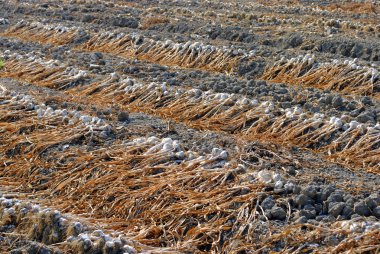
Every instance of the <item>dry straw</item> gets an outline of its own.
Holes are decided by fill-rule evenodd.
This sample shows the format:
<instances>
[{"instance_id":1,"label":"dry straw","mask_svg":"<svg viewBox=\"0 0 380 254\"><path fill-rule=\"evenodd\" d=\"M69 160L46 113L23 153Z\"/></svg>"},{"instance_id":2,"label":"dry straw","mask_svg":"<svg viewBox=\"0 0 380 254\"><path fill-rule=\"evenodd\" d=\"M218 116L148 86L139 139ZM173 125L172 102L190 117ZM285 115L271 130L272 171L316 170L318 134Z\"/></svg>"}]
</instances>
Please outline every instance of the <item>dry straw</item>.
<instances>
[{"instance_id":1,"label":"dry straw","mask_svg":"<svg viewBox=\"0 0 380 254\"><path fill-rule=\"evenodd\" d=\"M26 41L32 41L41 43L46 44L51 43L49 44L62 45L67 44L73 42L78 35L78 28L70 28L60 25L46 25L39 22L29 22L22 20L17 23L17 24L6 31L3 35L8 37L12 37L19 38Z\"/></svg>"},{"instance_id":2,"label":"dry straw","mask_svg":"<svg viewBox=\"0 0 380 254\"><path fill-rule=\"evenodd\" d=\"M373 68L362 67L356 64L355 61L347 61L343 62L337 61L329 63L315 63L314 58L311 56L307 55L294 58L288 60L282 59L267 68L261 78L267 80L274 82L285 82L289 84L314 87L322 89L328 89L350 94L359 95L369 95L379 99L380 83L380 78L379 71Z\"/></svg>"}]
</instances>

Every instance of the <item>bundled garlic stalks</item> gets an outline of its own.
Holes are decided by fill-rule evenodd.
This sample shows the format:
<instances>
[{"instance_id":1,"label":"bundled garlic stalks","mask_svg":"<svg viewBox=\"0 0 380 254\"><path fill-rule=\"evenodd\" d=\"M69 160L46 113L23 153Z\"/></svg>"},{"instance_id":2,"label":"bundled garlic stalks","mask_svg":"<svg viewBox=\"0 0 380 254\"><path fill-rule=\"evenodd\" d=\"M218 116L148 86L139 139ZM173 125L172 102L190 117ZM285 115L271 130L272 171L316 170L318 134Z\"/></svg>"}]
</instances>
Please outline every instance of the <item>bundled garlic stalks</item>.
<instances>
[{"instance_id":1,"label":"bundled garlic stalks","mask_svg":"<svg viewBox=\"0 0 380 254\"><path fill-rule=\"evenodd\" d=\"M124 144L128 149L135 150L143 150L142 156L145 158L144 165L153 165L159 163L167 162L176 163L183 163L190 167L200 166L204 169L208 169L223 168L228 162L228 152L218 148L213 148L212 153L201 156L196 153L192 151L184 151L181 147L180 143L176 140L172 140L171 138L166 138L160 139L154 136L146 138L138 138L128 142Z\"/></svg>"},{"instance_id":2,"label":"bundled garlic stalks","mask_svg":"<svg viewBox=\"0 0 380 254\"><path fill-rule=\"evenodd\" d=\"M4 51L3 57L7 60L7 66L0 71L0 76L5 77L10 77L33 83L37 83L39 85L53 88L62 89L85 79L89 76L86 71L81 70L71 67L67 67L58 60L45 60L32 53L29 53L25 55L16 54L12 54L8 51Z\"/></svg>"},{"instance_id":3,"label":"bundled garlic stalks","mask_svg":"<svg viewBox=\"0 0 380 254\"><path fill-rule=\"evenodd\" d=\"M247 139L260 138L271 139L277 142L293 143L301 147L311 148L330 156L332 160L367 168L376 171L380 166L376 157L380 154L377 145L379 134L376 126L357 126L360 130L356 136L349 136L355 132L345 132L349 123L339 117L328 118L321 114L312 115L308 112L303 112L300 107L285 110L277 107L272 101L261 102L232 94L225 93L203 92L199 90L178 88L168 86L164 83L157 83L143 84L126 77L122 77L114 73L104 80L79 91L74 89L69 92L77 95L90 97L95 100L113 103L117 103L131 111L145 112L188 124L189 126L201 129L224 131L243 134ZM14 65L17 72L23 73L23 66ZM313 62L311 56L307 56L303 62ZM44 78L38 82L45 83ZM366 153L372 156L366 157Z\"/></svg>"},{"instance_id":4,"label":"bundled garlic stalks","mask_svg":"<svg viewBox=\"0 0 380 254\"><path fill-rule=\"evenodd\" d=\"M62 45L67 44L73 42L76 38L84 33L80 28L74 27L67 27L60 24L56 24L46 25L39 22L29 22L22 20L15 25L7 30L4 34L6 36L19 38L28 41L33 41L47 44L48 43L58 45Z\"/></svg>"},{"instance_id":5,"label":"bundled garlic stalks","mask_svg":"<svg viewBox=\"0 0 380 254\"><path fill-rule=\"evenodd\" d=\"M80 222L76 222L62 215L59 211L48 208L43 209L38 205L34 205L30 203L15 199L8 199L0 196L0 221L3 226L14 227L20 232L25 232L29 240L36 240L49 245L59 243L76 253L127 253L132 254L137 253L132 242L124 238L120 235L117 237L112 237L101 230L92 230Z\"/></svg>"},{"instance_id":6,"label":"bundled garlic stalks","mask_svg":"<svg viewBox=\"0 0 380 254\"><path fill-rule=\"evenodd\" d=\"M33 123L37 123L43 125L55 125L60 127L71 126L69 129L63 131L64 135L76 137L78 135L93 137L108 138L112 131L112 127L102 119L83 114L75 110L59 109L54 109L44 104L37 104L30 95L17 94L13 92L9 94L2 85L0 88L0 96L4 96L0 100L0 111L4 117L11 117L12 115L23 116L19 124L23 124L27 125Z\"/></svg>"},{"instance_id":7,"label":"bundled garlic stalks","mask_svg":"<svg viewBox=\"0 0 380 254\"><path fill-rule=\"evenodd\" d=\"M370 95L378 98L379 96L378 92L380 87L380 79L379 70L372 67L361 66L356 64L356 59L349 61L348 60L344 61L335 60L331 62L319 63L315 63L314 56L308 55L307 55L289 59L281 59L272 66L267 68L261 78L267 80L274 82L285 82L291 84L306 86L310 86L322 89L329 89L345 93L349 93L361 95Z\"/></svg>"},{"instance_id":8,"label":"bundled garlic stalks","mask_svg":"<svg viewBox=\"0 0 380 254\"><path fill-rule=\"evenodd\" d=\"M234 133L241 133L250 138L264 137L282 142L290 142L302 147L311 148L331 156L331 159L350 163L354 162L376 170L379 166L375 158L380 154L376 146L379 134L377 125L365 127L364 125L357 126L353 123L348 123L340 117L334 117L328 118L322 114L312 114L305 112L299 107L284 110L276 107L274 103L270 101L260 102L232 94L222 93L205 92L195 89L186 90L171 87L158 83L142 84L127 78L120 77L115 81L108 83L109 79L81 91L81 95L92 96L99 100L107 100L118 101L132 111L144 111L181 122L184 122L193 127L212 130L221 130ZM365 158L365 154L371 154L369 158ZM346 131L350 127L350 131Z\"/></svg>"},{"instance_id":9,"label":"bundled garlic stalks","mask_svg":"<svg viewBox=\"0 0 380 254\"><path fill-rule=\"evenodd\" d=\"M228 47L219 48L211 45L205 45L200 42L195 42L177 43L169 40L165 41L159 41L147 38L137 34L126 34L122 33L118 34L111 32L105 32L96 35L80 48L91 51L99 51L116 54L127 57L135 57L142 60L168 65L175 65L187 68L195 68L221 72L232 72L241 58L250 56L245 50Z\"/></svg>"}]
</instances>

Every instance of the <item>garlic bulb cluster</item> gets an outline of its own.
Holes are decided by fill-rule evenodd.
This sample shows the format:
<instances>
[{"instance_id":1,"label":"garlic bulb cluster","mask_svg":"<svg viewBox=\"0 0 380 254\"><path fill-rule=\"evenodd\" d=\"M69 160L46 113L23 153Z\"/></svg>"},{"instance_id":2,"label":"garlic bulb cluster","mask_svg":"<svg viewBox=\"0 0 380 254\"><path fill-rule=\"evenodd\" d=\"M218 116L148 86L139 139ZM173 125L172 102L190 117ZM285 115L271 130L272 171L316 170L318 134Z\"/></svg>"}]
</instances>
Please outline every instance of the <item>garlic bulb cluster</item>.
<instances>
[{"instance_id":1,"label":"garlic bulb cluster","mask_svg":"<svg viewBox=\"0 0 380 254\"><path fill-rule=\"evenodd\" d=\"M97 134L103 138L107 138L112 131L112 127L104 120L97 117L93 117L79 112L75 110L59 109L54 109L51 107L44 104L38 104L34 101L32 97L28 95L13 93L11 99L1 101L0 104L9 104L23 110L30 111L34 111L39 119L43 120L54 121L60 121L65 124L72 125L76 125L88 131L90 135Z\"/></svg>"},{"instance_id":2,"label":"garlic bulb cluster","mask_svg":"<svg viewBox=\"0 0 380 254\"><path fill-rule=\"evenodd\" d=\"M164 138L160 139L154 136L145 138L145 137L135 139L131 141L125 143L124 145L128 147L145 147L146 151L142 154L147 155L159 154L161 155L166 154L178 160L183 160L187 158L189 153L185 153L180 144L178 140L174 140L170 138Z\"/></svg>"},{"instance_id":3,"label":"garlic bulb cluster","mask_svg":"<svg viewBox=\"0 0 380 254\"><path fill-rule=\"evenodd\" d=\"M23 59L23 65L28 66L31 68L41 67L50 68L56 68L60 67L61 68L66 67L60 74L61 74L57 81L62 80L67 80L68 84L71 81L76 81L81 80L88 77L87 71L81 70L77 68L70 66L65 66L65 64L58 60L51 59L49 60L39 56L39 54L34 52L30 52L24 55L16 53L12 53L7 49L2 55L2 57L8 60L12 60L14 59L18 60Z\"/></svg>"},{"instance_id":4,"label":"garlic bulb cluster","mask_svg":"<svg viewBox=\"0 0 380 254\"><path fill-rule=\"evenodd\" d=\"M9 24L9 20L5 18L0 18L0 24L3 25Z\"/></svg>"},{"instance_id":5,"label":"garlic bulb cluster","mask_svg":"<svg viewBox=\"0 0 380 254\"><path fill-rule=\"evenodd\" d=\"M279 185L283 184L283 180L282 176L278 173L273 172L268 170L262 170L258 172L255 173L257 174L256 176L258 181L268 184L271 183L278 183L278 185Z\"/></svg>"},{"instance_id":6,"label":"garlic bulb cluster","mask_svg":"<svg viewBox=\"0 0 380 254\"><path fill-rule=\"evenodd\" d=\"M371 221L365 219L365 218L357 217L359 218L354 218L350 220L340 221L342 222L337 222L336 225L337 226L343 230L350 231L348 232L355 233L362 233L375 230L375 231L379 231L380 229L380 222L378 221Z\"/></svg>"},{"instance_id":7,"label":"garlic bulb cluster","mask_svg":"<svg viewBox=\"0 0 380 254\"><path fill-rule=\"evenodd\" d=\"M356 30L360 30L368 32L369 31L375 32L375 30L376 30L374 26L359 22L350 21L350 20L333 19L325 20L320 19L317 21L318 25L320 25L330 27L340 28L345 29Z\"/></svg>"},{"instance_id":8,"label":"garlic bulb cluster","mask_svg":"<svg viewBox=\"0 0 380 254\"><path fill-rule=\"evenodd\" d=\"M21 225L23 227L27 226L28 236L31 240L45 239L44 243L51 244L59 243L67 246L79 253L89 252L104 253L127 253L132 254L137 253L136 249L132 246L134 243L126 239L116 232L112 234L117 237L106 234L101 230L91 230L85 225L77 221L73 221L62 215L59 211L48 208L42 208L38 205L14 199L10 199L0 196L0 222L8 226L17 227Z\"/></svg>"},{"instance_id":9,"label":"garlic bulb cluster","mask_svg":"<svg viewBox=\"0 0 380 254\"><path fill-rule=\"evenodd\" d=\"M140 147L144 149L143 155L147 155L168 156L178 162L188 163L189 166L194 165L199 165L206 169L211 169L220 168L224 167L227 163L228 159L228 152L222 149L218 148L213 148L211 154L206 154L201 156L196 153L192 151L187 151L183 150L181 145L179 141L168 138L164 138L160 139L154 136L144 138L138 138L128 142L124 143L125 146L133 148Z\"/></svg>"},{"instance_id":10,"label":"garlic bulb cluster","mask_svg":"<svg viewBox=\"0 0 380 254\"><path fill-rule=\"evenodd\" d=\"M77 251L82 252L113 253L124 253L133 254L137 253L136 249L131 246L132 242L125 239L121 237L114 238L107 234L106 234L101 230L96 230L92 232L82 233L77 236L71 236L67 238L66 243L70 246Z\"/></svg>"},{"instance_id":11,"label":"garlic bulb cluster","mask_svg":"<svg viewBox=\"0 0 380 254\"><path fill-rule=\"evenodd\" d=\"M49 31L53 31L57 33L57 34L61 34L69 32L74 32L78 30L78 27L72 26L74 27L67 27L61 24L44 24L38 21L28 22L24 20L20 20L19 23L18 21L14 27L15 28L22 28L27 26L31 29L37 29Z\"/></svg>"}]
</instances>

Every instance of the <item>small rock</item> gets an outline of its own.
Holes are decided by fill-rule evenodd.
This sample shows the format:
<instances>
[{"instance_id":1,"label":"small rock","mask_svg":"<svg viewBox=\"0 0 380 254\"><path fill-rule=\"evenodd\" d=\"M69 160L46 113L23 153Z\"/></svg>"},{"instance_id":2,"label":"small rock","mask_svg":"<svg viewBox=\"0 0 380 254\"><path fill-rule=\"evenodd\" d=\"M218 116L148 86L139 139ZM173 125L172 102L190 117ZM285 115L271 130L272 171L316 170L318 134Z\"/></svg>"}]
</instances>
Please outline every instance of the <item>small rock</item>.
<instances>
[{"instance_id":1,"label":"small rock","mask_svg":"<svg viewBox=\"0 0 380 254\"><path fill-rule=\"evenodd\" d=\"M297 219L295 221L296 224L303 224L307 222L307 218L304 216L302 216Z\"/></svg>"},{"instance_id":2,"label":"small rock","mask_svg":"<svg viewBox=\"0 0 380 254\"><path fill-rule=\"evenodd\" d=\"M347 104L347 108L351 110L355 110L357 106L355 102L350 102Z\"/></svg>"},{"instance_id":3,"label":"small rock","mask_svg":"<svg viewBox=\"0 0 380 254\"><path fill-rule=\"evenodd\" d=\"M279 207L276 206L271 209L270 213L273 219L278 220L284 220L286 217L286 213L284 209L280 207Z\"/></svg>"},{"instance_id":4,"label":"small rock","mask_svg":"<svg viewBox=\"0 0 380 254\"><path fill-rule=\"evenodd\" d=\"M286 169L286 173L293 176L296 175L296 171L295 167L291 166Z\"/></svg>"},{"instance_id":5,"label":"small rock","mask_svg":"<svg viewBox=\"0 0 380 254\"><path fill-rule=\"evenodd\" d=\"M266 198L262 201L261 205L264 210L266 210L270 209L275 206L275 202L272 197L273 196L270 196Z\"/></svg>"},{"instance_id":6,"label":"small rock","mask_svg":"<svg viewBox=\"0 0 380 254\"><path fill-rule=\"evenodd\" d=\"M96 61L103 58L103 54L99 52L95 52L93 53L92 53L90 57L91 57L91 59Z\"/></svg>"},{"instance_id":7,"label":"small rock","mask_svg":"<svg viewBox=\"0 0 380 254\"><path fill-rule=\"evenodd\" d=\"M323 201L327 200L327 199L331 194L332 193L336 190L336 187L332 185L330 185L326 187L322 190L321 196L321 200Z\"/></svg>"},{"instance_id":8,"label":"small rock","mask_svg":"<svg viewBox=\"0 0 380 254\"><path fill-rule=\"evenodd\" d=\"M112 25L114 26L123 27L134 28L138 28L139 24L139 23L136 19L132 18L122 17L117 17L112 21Z\"/></svg>"},{"instance_id":9,"label":"small rock","mask_svg":"<svg viewBox=\"0 0 380 254\"><path fill-rule=\"evenodd\" d=\"M346 205L345 206L342 211L341 214L347 219L349 219L352 215L354 212L352 208Z\"/></svg>"},{"instance_id":10,"label":"small rock","mask_svg":"<svg viewBox=\"0 0 380 254\"><path fill-rule=\"evenodd\" d=\"M290 37L286 39L285 44L286 42L286 46L284 47L289 47L294 48L299 46L303 43L303 39L301 35L297 34L293 35L290 36Z\"/></svg>"},{"instance_id":11,"label":"small rock","mask_svg":"<svg viewBox=\"0 0 380 254\"><path fill-rule=\"evenodd\" d=\"M322 220L322 222L326 223L333 222L335 221L335 217L331 215L329 215L325 216Z\"/></svg>"},{"instance_id":12,"label":"small rock","mask_svg":"<svg viewBox=\"0 0 380 254\"><path fill-rule=\"evenodd\" d=\"M377 203L375 204L380 205L380 194L376 193L373 193L368 197L372 199Z\"/></svg>"},{"instance_id":13,"label":"small rock","mask_svg":"<svg viewBox=\"0 0 380 254\"><path fill-rule=\"evenodd\" d=\"M328 213L333 216L336 217L338 217L341 213L343 210L345 206L345 203L343 202L340 202L336 203L330 203L329 206Z\"/></svg>"},{"instance_id":14,"label":"small rock","mask_svg":"<svg viewBox=\"0 0 380 254\"><path fill-rule=\"evenodd\" d=\"M307 186L304 190L303 188L302 194L303 194L309 197L314 199L316 196L317 192L315 186Z\"/></svg>"},{"instance_id":15,"label":"small rock","mask_svg":"<svg viewBox=\"0 0 380 254\"><path fill-rule=\"evenodd\" d=\"M369 197L365 199L366 204L371 210L375 208L377 206L377 202Z\"/></svg>"},{"instance_id":16,"label":"small rock","mask_svg":"<svg viewBox=\"0 0 380 254\"><path fill-rule=\"evenodd\" d=\"M300 194L302 189L300 186L296 185L294 185L293 189L293 193L296 194Z\"/></svg>"},{"instance_id":17,"label":"small rock","mask_svg":"<svg viewBox=\"0 0 380 254\"><path fill-rule=\"evenodd\" d=\"M287 108L291 108L292 105L291 102L282 102L281 104L282 108L286 109Z\"/></svg>"},{"instance_id":18,"label":"small rock","mask_svg":"<svg viewBox=\"0 0 380 254\"><path fill-rule=\"evenodd\" d=\"M356 203L354 207L354 212L360 215L364 216L368 216L372 213L371 212L369 208L365 202L363 201L359 201L361 202Z\"/></svg>"},{"instance_id":19,"label":"small rock","mask_svg":"<svg viewBox=\"0 0 380 254\"><path fill-rule=\"evenodd\" d=\"M286 193L286 192L285 188L278 188L280 189L276 188L278 189L274 189L274 193L278 195L282 195Z\"/></svg>"},{"instance_id":20,"label":"small rock","mask_svg":"<svg viewBox=\"0 0 380 254\"><path fill-rule=\"evenodd\" d=\"M372 103L372 101L370 97L368 96L366 96L362 98L361 101L364 105L371 105Z\"/></svg>"},{"instance_id":21,"label":"small rock","mask_svg":"<svg viewBox=\"0 0 380 254\"><path fill-rule=\"evenodd\" d=\"M326 217L328 216L325 215L320 215L316 216L315 220L320 221L321 221Z\"/></svg>"},{"instance_id":22,"label":"small rock","mask_svg":"<svg viewBox=\"0 0 380 254\"><path fill-rule=\"evenodd\" d=\"M119 113L118 116L118 121L122 122L126 122L129 121L129 116L128 112L123 111Z\"/></svg>"},{"instance_id":23,"label":"small rock","mask_svg":"<svg viewBox=\"0 0 380 254\"><path fill-rule=\"evenodd\" d=\"M342 97L338 96L335 96L332 101L332 103L333 107L338 108L342 107L343 105L343 101Z\"/></svg>"},{"instance_id":24,"label":"small rock","mask_svg":"<svg viewBox=\"0 0 380 254\"><path fill-rule=\"evenodd\" d=\"M375 122L374 118L371 114L367 112L365 112L361 113L361 114L357 116L357 121L361 123L374 122Z\"/></svg>"},{"instance_id":25,"label":"small rock","mask_svg":"<svg viewBox=\"0 0 380 254\"><path fill-rule=\"evenodd\" d=\"M351 117L357 117L360 113L362 110L360 109L355 109L353 110L349 113Z\"/></svg>"},{"instance_id":26,"label":"small rock","mask_svg":"<svg viewBox=\"0 0 380 254\"><path fill-rule=\"evenodd\" d=\"M342 202L343 200L343 194L339 192L336 192L336 191L332 193L327 199L327 203L330 203L328 204L333 203Z\"/></svg>"},{"instance_id":27,"label":"small rock","mask_svg":"<svg viewBox=\"0 0 380 254\"><path fill-rule=\"evenodd\" d=\"M333 98L335 98L331 95L327 95L325 98L326 105L327 104L332 104Z\"/></svg>"},{"instance_id":28,"label":"small rock","mask_svg":"<svg viewBox=\"0 0 380 254\"><path fill-rule=\"evenodd\" d=\"M316 213L315 209L311 210L304 210L306 209L300 211L300 215L307 218L308 219L315 219L316 217Z\"/></svg>"},{"instance_id":29,"label":"small rock","mask_svg":"<svg viewBox=\"0 0 380 254\"><path fill-rule=\"evenodd\" d=\"M377 206L377 207L373 209L373 214L376 218L380 219L380 206Z\"/></svg>"},{"instance_id":30,"label":"small rock","mask_svg":"<svg viewBox=\"0 0 380 254\"><path fill-rule=\"evenodd\" d=\"M338 238L336 237L338 236L333 235L329 235L331 236L327 236L324 240L324 243L328 245L329 246L337 246L339 243L340 242Z\"/></svg>"},{"instance_id":31,"label":"small rock","mask_svg":"<svg viewBox=\"0 0 380 254\"><path fill-rule=\"evenodd\" d=\"M362 218L362 216L358 214L354 213L351 217L351 219L360 218Z\"/></svg>"},{"instance_id":32,"label":"small rock","mask_svg":"<svg viewBox=\"0 0 380 254\"><path fill-rule=\"evenodd\" d=\"M294 201L298 206L300 208L305 205L308 201L308 197L307 196L303 194L300 194L296 196Z\"/></svg>"}]
</instances>

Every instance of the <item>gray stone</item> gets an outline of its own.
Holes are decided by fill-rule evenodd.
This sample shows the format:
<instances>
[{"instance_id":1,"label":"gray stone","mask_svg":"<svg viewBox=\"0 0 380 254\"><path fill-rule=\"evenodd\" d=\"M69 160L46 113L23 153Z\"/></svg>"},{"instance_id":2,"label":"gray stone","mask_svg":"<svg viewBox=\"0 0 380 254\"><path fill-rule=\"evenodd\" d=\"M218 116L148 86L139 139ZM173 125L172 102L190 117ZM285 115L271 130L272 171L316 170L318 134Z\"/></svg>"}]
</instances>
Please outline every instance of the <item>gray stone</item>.
<instances>
[{"instance_id":1,"label":"gray stone","mask_svg":"<svg viewBox=\"0 0 380 254\"><path fill-rule=\"evenodd\" d=\"M352 215L354 213L352 208L346 205L345 205L341 213L346 219L349 219Z\"/></svg>"},{"instance_id":2,"label":"gray stone","mask_svg":"<svg viewBox=\"0 0 380 254\"><path fill-rule=\"evenodd\" d=\"M371 105L372 103L372 101L370 97L368 96L366 96L362 98L361 101L363 104L367 105Z\"/></svg>"},{"instance_id":3,"label":"gray stone","mask_svg":"<svg viewBox=\"0 0 380 254\"><path fill-rule=\"evenodd\" d=\"M380 206L378 206L374 208L372 212L375 217L379 219L380 219Z\"/></svg>"},{"instance_id":4,"label":"gray stone","mask_svg":"<svg viewBox=\"0 0 380 254\"><path fill-rule=\"evenodd\" d=\"M291 166L290 166L287 168L286 169L287 174L292 175L292 176L296 175L296 171L295 167Z\"/></svg>"},{"instance_id":5,"label":"gray stone","mask_svg":"<svg viewBox=\"0 0 380 254\"><path fill-rule=\"evenodd\" d=\"M372 199L377 203L375 204L380 205L380 195L377 193L373 193L368 197Z\"/></svg>"},{"instance_id":6,"label":"gray stone","mask_svg":"<svg viewBox=\"0 0 380 254\"><path fill-rule=\"evenodd\" d=\"M365 199L365 201L367 205L371 210L375 208L377 206L377 202L373 199L369 197Z\"/></svg>"},{"instance_id":7,"label":"gray stone","mask_svg":"<svg viewBox=\"0 0 380 254\"><path fill-rule=\"evenodd\" d=\"M289 91L285 88L281 88L277 90L277 93L282 94L287 94L288 92Z\"/></svg>"},{"instance_id":8,"label":"gray stone","mask_svg":"<svg viewBox=\"0 0 380 254\"><path fill-rule=\"evenodd\" d=\"M129 121L129 116L128 112L123 111L119 113L118 116L118 121L122 122L126 122Z\"/></svg>"},{"instance_id":9,"label":"gray stone","mask_svg":"<svg viewBox=\"0 0 380 254\"><path fill-rule=\"evenodd\" d=\"M320 203L316 203L314 206L317 214L320 214L321 213L323 209L323 205Z\"/></svg>"},{"instance_id":10,"label":"gray stone","mask_svg":"<svg viewBox=\"0 0 380 254\"><path fill-rule=\"evenodd\" d=\"M303 224L307 222L307 218L304 216L302 216L297 219L295 221L296 224Z\"/></svg>"},{"instance_id":11,"label":"gray stone","mask_svg":"<svg viewBox=\"0 0 380 254\"><path fill-rule=\"evenodd\" d=\"M303 43L303 39L301 35L297 34L293 34L295 35L292 35L288 38L285 40L286 46L284 47L289 47L294 48L299 46Z\"/></svg>"},{"instance_id":12,"label":"gray stone","mask_svg":"<svg viewBox=\"0 0 380 254\"><path fill-rule=\"evenodd\" d=\"M276 206L271 209L270 213L272 217L272 219L279 220L284 220L286 217L286 213L284 209L280 207L279 207Z\"/></svg>"},{"instance_id":13,"label":"gray stone","mask_svg":"<svg viewBox=\"0 0 380 254\"><path fill-rule=\"evenodd\" d=\"M256 81L257 86L264 87L267 85L266 81L262 80L257 80L259 81Z\"/></svg>"},{"instance_id":14,"label":"gray stone","mask_svg":"<svg viewBox=\"0 0 380 254\"><path fill-rule=\"evenodd\" d=\"M322 220L322 222L326 223L333 222L335 221L335 217L331 215L329 215L325 216Z\"/></svg>"},{"instance_id":15,"label":"gray stone","mask_svg":"<svg viewBox=\"0 0 380 254\"><path fill-rule=\"evenodd\" d=\"M96 61L103 58L103 54L99 52L94 52L96 53L93 53L90 55L91 59Z\"/></svg>"},{"instance_id":16,"label":"gray stone","mask_svg":"<svg viewBox=\"0 0 380 254\"><path fill-rule=\"evenodd\" d=\"M319 215L317 216L316 216L315 220L320 221L321 221L328 216L324 215Z\"/></svg>"},{"instance_id":17,"label":"gray stone","mask_svg":"<svg viewBox=\"0 0 380 254\"><path fill-rule=\"evenodd\" d=\"M328 204L333 203L341 202L343 201L343 197L342 193L338 192L333 192L327 199L327 203L330 203Z\"/></svg>"},{"instance_id":18,"label":"gray stone","mask_svg":"<svg viewBox=\"0 0 380 254\"><path fill-rule=\"evenodd\" d=\"M342 97L338 96L335 96L332 101L332 103L333 107L338 108L343 106L343 101Z\"/></svg>"},{"instance_id":19,"label":"gray stone","mask_svg":"<svg viewBox=\"0 0 380 254\"><path fill-rule=\"evenodd\" d=\"M338 238L336 237L338 236L333 235L329 235L331 236L327 236L324 240L324 243L329 246L337 246L339 243L340 242Z\"/></svg>"},{"instance_id":20,"label":"gray stone","mask_svg":"<svg viewBox=\"0 0 380 254\"><path fill-rule=\"evenodd\" d=\"M327 104L331 104L333 99L333 96L331 95L327 95L325 98L325 103Z\"/></svg>"},{"instance_id":21,"label":"gray stone","mask_svg":"<svg viewBox=\"0 0 380 254\"><path fill-rule=\"evenodd\" d=\"M351 117L356 117L360 114L361 110L362 109L357 109L353 110L349 113Z\"/></svg>"},{"instance_id":22,"label":"gray stone","mask_svg":"<svg viewBox=\"0 0 380 254\"><path fill-rule=\"evenodd\" d=\"M371 113L367 112L365 112L361 113L358 117L357 115L357 121L361 123L373 122L375 121L374 118Z\"/></svg>"},{"instance_id":23,"label":"gray stone","mask_svg":"<svg viewBox=\"0 0 380 254\"><path fill-rule=\"evenodd\" d=\"M303 206L308 202L308 198L307 196L303 194L300 194L296 196L294 202L299 206L297 207L301 207Z\"/></svg>"},{"instance_id":24,"label":"gray stone","mask_svg":"<svg viewBox=\"0 0 380 254\"><path fill-rule=\"evenodd\" d=\"M357 106L355 102L349 102L347 105L348 109L352 110L356 109Z\"/></svg>"},{"instance_id":25,"label":"gray stone","mask_svg":"<svg viewBox=\"0 0 380 254\"><path fill-rule=\"evenodd\" d=\"M330 185L324 188L323 189L321 193L321 200L323 201L327 200L327 199L331 194L332 193L336 190L336 187L332 185Z\"/></svg>"},{"instance_id":26,"label":"gray stone","mask_svg":"<svg viewBox=\"0 0 380 254\"><path fill-rule=\"evenodd\" d=\"M356 203L354 207L354 212L360 215L364 216L368 216L372 213L371 212L369 208L365 202L363 201L359 201L361 202Z\"/></svg>"},{"instance_id":27,"label":"gray stone","mask_svg":"<svg viewBox=\"0 0 380 254\"><path fill-rule=\"evenodd\" d=\"M355 202L353 198L351 198L345 201L346 205L346 206L350 207L354 207Z\"/></svg>"},{"instance_id":28,"label":"gray stone","mask_svg":"<svg viewBox=\"0 0 380 254\"><path fill-rule=\"evenodd\" d=\"M122 27L137 28L139 24L139 23L136 19L132 18L122 17L115 17L112 22L112 25L115 26Z\"/></svg>"},{"instance_id":29,"label":"gray stone","mask_svg":"<svg viewBox=\"0 0 380 254\"><path fill-rule=\"evenodd\" d=\"M354 213L351 217L351 219L360 218L362 218L362 216L358 214Z\"/></svg>"},{"instance_id":30,"label":"gray stone","mask_svg":"<svg viewBox=\"0 0 380 254\"><path fill-rule=\"evenodd\" d=\"M262 201L261 205L264 210L267 210L272 208L273 206L274 208L275 202L272 197L273 196L270 196L266 198Z\"/></svg>"},{"instance_id":31,"label":"gray stone","mask_svg":"<svg viewBox=\"0 0 380 254\"><path fill-rule=\"evenodd\" d=\"M343 202L339 202L337 203L330 203L329 206L328 213L333 216L335 217L339 217L337 216L340 215L343 210L345 206L345 203Z\"/></svg>"},{"instance_id":32,"label":"gray stone","mask_svg":"<svg viewBox=\"0 0 380 254\"><path fill-rule=\"evenodd\" d=\"M303 210L307 210L312 211L310 210L315 210L315 207L314 206L310 204L306 204L303 209Z\"/></svg>"},{"instance_id":33,"label":"gray stone","mask_svg":"<svg viewBox=\"0 0 380 254\"><path fill-rule=\"evenodd\" d=\"M308 186L302 190L302 194L303 194L309 197L314 199L315 198L317 193L316 188L315 186Z\"/></svg>"},{"instance_id":34,"label":"gray stone","mask_svg":"<svg viewBox=\"0 0 380 254\"><path fill-rule=\"evenodd\" d=\"M316 217L316 213L315 209L311 210L301 210L300 212L300 216L303 216L307 218L308 219L315 219Z\"/></svg>"},{"instance_id":35,"label":"gray stone","mask_svg":"<svg viewBox=\"0 0 380 254\"><path fill-rule=\"evenodd\" d=\"M294 185L293 190L294 195L295 194L299 194L301 191L302 190L300 186L296 185Z\"/></svg>"},{"instance_id":36,"label":"gray stone","mask_svg":"<svg viewBox=\"0 0 380 254\"><path fill-rule=\"evenodd\" d=\"M291 108L291 104L292 106L291 102L282 102L281 105L282 108L286 109L287 108Z\"/></svg>"}]
</instances>

